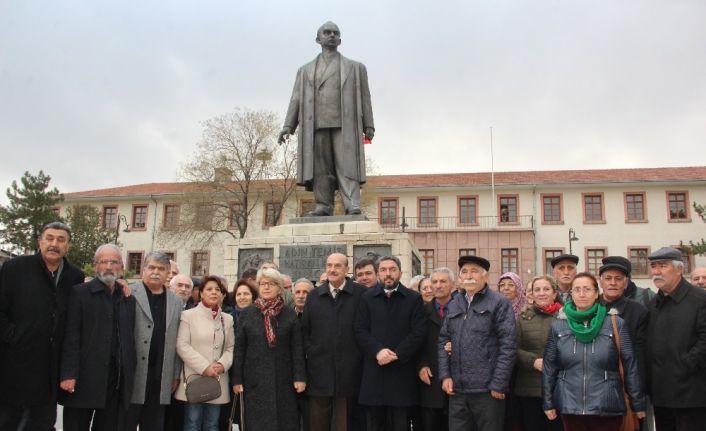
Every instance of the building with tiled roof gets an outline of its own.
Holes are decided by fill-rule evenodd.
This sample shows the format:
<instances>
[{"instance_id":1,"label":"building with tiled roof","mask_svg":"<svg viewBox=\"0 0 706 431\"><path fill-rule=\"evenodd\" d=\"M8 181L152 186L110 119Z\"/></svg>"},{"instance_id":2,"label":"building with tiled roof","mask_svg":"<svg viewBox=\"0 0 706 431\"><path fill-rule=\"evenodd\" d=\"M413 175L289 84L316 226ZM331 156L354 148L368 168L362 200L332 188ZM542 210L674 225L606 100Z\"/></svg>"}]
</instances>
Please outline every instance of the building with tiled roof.
<instances>
[{"instance_id":1,"label":"building with tiled roof","mask_svg":"<svg viewBox=\"0 0 706 431\"><path fill-rule=\"evenodd\" d=\"M476 253L491 260L491 282L508 269L521 274L525 280L544 272L552 256L571 251L580 257L579 268L596 272L604 255L623 255L633 260L634 278L639 285L648 286L646 255L664 245L675 245L704 237L704 223L693 211L692 202L706 202L706 167L661 168L468 173L371 176L363 190L364 212L387 231L404 231L409 234L421 257L423 273L437 266L455 267L459 254ZM222 234L222 240L213 242L207 248L164 240L163 232L184 216L185 197L208 193L209 188L202 184L176 183L141 184L66 193L63 206L84 203L99 207L108 226L121 225L119 235L128 265L135 271L145 253L155 249L166 250L173 254L183 271L198 275L205 273L222 274L234 280L238 274L224 265L224 241L236 241L233 235ZM247 239L266 238L269 227L306 212L312 203L312 194L300 191L287 202L279 219L272 219L271 204L263 200L261 210L250 213ZM688 256L688 266L705 264L703 257ZM276 187L278 182L261 182L260 187Z\"/></svg>"}]
</instances>

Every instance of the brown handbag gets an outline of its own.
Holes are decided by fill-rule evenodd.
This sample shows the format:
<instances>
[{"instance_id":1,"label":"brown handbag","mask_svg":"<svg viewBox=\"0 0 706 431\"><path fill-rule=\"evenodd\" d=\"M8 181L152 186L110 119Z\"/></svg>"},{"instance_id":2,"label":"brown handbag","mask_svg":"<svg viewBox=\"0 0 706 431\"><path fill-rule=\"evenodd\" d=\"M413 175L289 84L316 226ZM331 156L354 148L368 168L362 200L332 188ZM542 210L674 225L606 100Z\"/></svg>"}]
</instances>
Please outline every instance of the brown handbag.
<instances>
[{"instance_id":1,"label":"brown handbag","mask_svg":"<svg viewBox=\"0 0 706 431\"><path fill-rule=\"evenodd\" d=\"M623 431L636 431L640 429L640 424L639 420L633 411L631 407L629 398L625 389L624 369L621 356L620 343L620 336L618 331L617 316L613 314L611 317L612 327L614 336L614 340L618 353L618 363L619 373L622 384L623 394L626 407L626 414L623 418L623 421L620 430Z\"/></svg>"},{"instance_id":2,"label":"brown handbag","mask_svg":"<svg viewBox=\"0 0 706 431\"><path fill-rule=\"evenodd\" d=\"M185 393L188 403L195 404L210 401L221 396L220 376L218 377L212 377L197 375L192 375L185 379ZM187 380L192 377L196 377L190 381Z\"/></svg>"},{"instance_id":3,"label":"brown handbag","mask_svg":"<svg viewBox=\"0 0 706 431\"><path fill-rule=\"evenodd\" d=\"M192 404L201 403L213 400L221 396L220 376L214 377L193 374L187 377L185 374L185 365L182 365L182 371L187 402ZM223 317L221 312L220 320L221 322L221 330L223 333L223 340L221 344L221 357L224 351L224 346L226 342L226 330ZM189 381L192 376L196 378ZM214 343L215 341L215 332L214 334Z\"/></svg>"}]
</instances>

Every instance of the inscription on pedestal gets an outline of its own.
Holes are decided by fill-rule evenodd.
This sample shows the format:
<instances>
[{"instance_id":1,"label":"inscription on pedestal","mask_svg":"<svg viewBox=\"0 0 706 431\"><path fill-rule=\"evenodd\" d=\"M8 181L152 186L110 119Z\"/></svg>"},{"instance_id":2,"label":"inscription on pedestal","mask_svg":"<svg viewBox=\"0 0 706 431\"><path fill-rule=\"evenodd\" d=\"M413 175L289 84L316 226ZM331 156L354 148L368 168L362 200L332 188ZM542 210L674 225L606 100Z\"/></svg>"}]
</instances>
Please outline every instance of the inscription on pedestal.
<instances>
[{"instance_id":1,"label":"inscription on pedestal","mask_svg":"<svg viewBox=\"0 0 706 431\"><path fill-rule=\"evenodd\" d=\"M376 261L379 257L389 255L391 254L391 245L355 245L353 251L354 258L353 261L353 266L359 260L363 258L367 258Z\"/></svg>"},{"instance_id":2,"label":"inscription on pedestal","mask_svg":"<svg viewBox=\"0 0 706 431\"><path fill-rule=\"evenodd\" d=\"M298 246L280 245L279 265L280 273L289 275L295 281L299 278L305 277L310 280L314 280L318 281L321 274L325 269L327 257L331 254L336 252L346 254L346 244L332 244L328 245L306 245Z\"/></svg>"},{"instance_id":3,"label":"inscription on pedestal","mask_svg":"<svg viewBox=\"0 0 706 431\"><path fill-rule=\"evenodd\" d=\"M254 248L252 249L240 249L238 252L238 277L241 277L244 271L250 268L258 269L261 264L266 261L273 261L274 252L272 248Z\"/></svg>"}]
</instances>

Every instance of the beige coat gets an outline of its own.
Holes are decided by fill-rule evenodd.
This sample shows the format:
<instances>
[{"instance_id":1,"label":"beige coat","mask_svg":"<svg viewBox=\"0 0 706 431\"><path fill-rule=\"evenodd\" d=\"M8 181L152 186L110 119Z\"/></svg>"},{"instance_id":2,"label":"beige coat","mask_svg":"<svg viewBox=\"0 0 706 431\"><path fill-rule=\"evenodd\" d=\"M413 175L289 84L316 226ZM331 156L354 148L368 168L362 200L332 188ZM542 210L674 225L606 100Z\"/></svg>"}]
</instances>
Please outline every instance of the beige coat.
<instances>
[{"instance_id":1,"label":"beige coat","mask_svg":"<svg viewBox=\"0 0 706 431\"><path fill-rule=\"evenodd\" d=\"M218 316L213 320L212 311L200 303L196 307L185 311L181 314L181 320L178 331L176 349L179 356L182 360L187 380L193 379L192 375L199 375L213 362L220 362L225 369L225 373L220 376L221 396L207 403L214 404L224 404L230 402L228 371L232 364L234 344L234 336L233 317L228 314L219 312ZM186 401L184 381L181 381L175 393L175 399ZM224 339L221 321L222 316L225 327L225 346L221 355L222 344Z\"/></svg>"}]
</instances>

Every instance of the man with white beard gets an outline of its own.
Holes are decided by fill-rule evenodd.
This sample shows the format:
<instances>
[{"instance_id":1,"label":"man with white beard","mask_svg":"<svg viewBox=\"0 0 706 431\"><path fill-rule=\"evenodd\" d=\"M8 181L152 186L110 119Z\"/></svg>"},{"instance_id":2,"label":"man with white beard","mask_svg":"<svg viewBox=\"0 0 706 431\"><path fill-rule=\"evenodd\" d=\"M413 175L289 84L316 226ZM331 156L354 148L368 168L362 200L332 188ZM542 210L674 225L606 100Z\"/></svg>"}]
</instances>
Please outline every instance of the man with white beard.
<instances>
[{"instance_id":1,"label":"man with white beard","mask_svg":"<svg viewBox=\"0 0 706 431\"><path fill-rule=\"evenodd\" d=\"M124 289L128 289L127 283L117 281L122 274L123 266L120 249L112 244L104 244L96 250L94 257L95 278L89 282L76 285L70 291L60 370L60 387L59 402L64 405L63 425L65 430L88 430L93 420L93 429L110 430L122 429L130 400L135 363L134 335L135 297L125 295Z\"/></svg>"}]
</instances>

